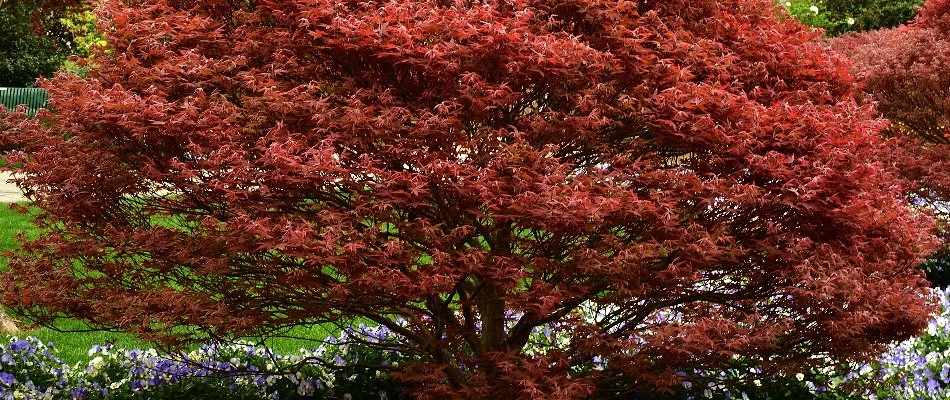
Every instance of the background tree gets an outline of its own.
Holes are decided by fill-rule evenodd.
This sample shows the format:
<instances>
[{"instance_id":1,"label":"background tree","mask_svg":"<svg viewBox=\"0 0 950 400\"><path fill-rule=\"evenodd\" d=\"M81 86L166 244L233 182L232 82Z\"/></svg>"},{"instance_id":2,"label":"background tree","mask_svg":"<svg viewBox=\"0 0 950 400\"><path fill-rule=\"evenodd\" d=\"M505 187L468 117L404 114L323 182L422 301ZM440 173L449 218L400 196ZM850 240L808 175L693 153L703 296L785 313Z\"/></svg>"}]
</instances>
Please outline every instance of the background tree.
<instances>
[{"instance_id":1,"label":"background tree","mask_svg":"<svg viewBox=\"0 0 950 400\"><path fill-rule=\"evenodd\" d=\"M741 360L768 373L867 356L886 343L918 333L932 310L917 263L933 246L926 217L908 210L882 158L876 110L859 102L847 66L799 22L777 19L771 0L629 2L625 1L234 1L110 1L103 6L114 54L102 54L87 80L63 75L44 83L56 114L7 115L5 137L24 150L10 157L47 233L25 245L2 276L3 301L42 323L66 315L173 344L216 337L280 334L288 326L369 322L385 326L403 338L395 346L419 358L397 371L418 398L572 399L588 396L631 396L671 388L697 369L715 369Z\"/></svg>"},{"instance_id":2,"label":"background tree","mask_svg":"<svg viewBox=\"0 0 950 400\"><path fill-rule=\"evenodd\" d=\"M907 191L915 202L936 211L942 222L941 232L944 237L944 247L926 266L932 281L941 286L950 285L950 270L947 259L950 255L950 234L947 230L950 213L946 200L950 198L950 130L950 79L946 72L950 54L948 6L946 1L929 1L923 7L919 16L910 24L888 29L846 36L831 41L832 47L853 59L852 69L864 82L864 91L878 103L878 109L891 122L886 131L895 147L893 162L898 165L906 181Z\"/></svg>"},{"instance_id":3,"label":"background tree","mask_svg":"<svg viewBox=\"0 0 950 400\"><path fill-rule=\"evenodd\" d=\"M0 0L0 87L14 87L31 86L39 76L51 77L61 67L69 55L85 55L85 48L77 46L77 29L71 29L67 21L75 16L90 14L83 1L65 1L59 2L35 0Z\"/></svg>"}]
</instances>

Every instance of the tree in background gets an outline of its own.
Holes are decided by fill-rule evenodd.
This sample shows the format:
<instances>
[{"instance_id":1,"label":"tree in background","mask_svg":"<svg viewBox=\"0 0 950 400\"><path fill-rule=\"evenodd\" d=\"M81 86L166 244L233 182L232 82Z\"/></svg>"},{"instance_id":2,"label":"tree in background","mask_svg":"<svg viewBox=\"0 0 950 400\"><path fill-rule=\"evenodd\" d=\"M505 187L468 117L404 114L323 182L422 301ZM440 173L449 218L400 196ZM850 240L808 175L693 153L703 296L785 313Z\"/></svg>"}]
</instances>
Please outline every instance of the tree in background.
<instances>
[{"instance_id":1,"label":"tree in background","mask_svg":"<svg viewBox=\"0 0 950 400\"><path fill-rule=\"evenodd\" d=\"M50 77L61 68L69 55L86 55L85 49L77 46L76 38L84 38L77 24L71 27L68 22L81 21L77 17L91 15L83 1L2 0L0 4L0 87L9 86L13 87L32 86L36 79L41 76ZM80 27L88 30L88 25Z\"/></svg>"},{"instance_id":2,"label":"tree in background","mask_svg":"<svg viewBox=\"0 0 950 400\"><path fill-rule=\"evenodd\" d=\"M950 256L950 232L947 225L950 220L950 208L946 202L950 197L950 92L950 77L946 69L950 62L950 42L947 35L950 30L949 6L947 0L925 2L920 14L912 23L889 29L849 35L831 41L833 48L853 59L852 69L864 82L864 91L878 103L878 109L891 122L886 131L896 148L893 159L906 179L907 190L914 202L935 211L943 223L941 230L945 245L938 255L927 264L928 273L935 284L942 286L950 285L950 270L946 258Z\"/></svg>"},{"instance_id":3,"label":"tree in background","mask_svg":"<svg viewBox=\"0 0 950 400\"><path fill-rule=\"evenodd\" d=\"M836 36L850 32L867 31L895 27L914 18L917 8L922 4L924 0L777 0L786 7L788 12L805 24L814 28L822 28L828 36Z\"/></svg>"},{"instance_id":4,"label":"tree in background","mask_svg":"<svg viewBox=\"0 0 950 400\"><path fill-rule=\"evenodd\" d=\"M37 33L33 18L34 6L25 0L0 4L0 86L31 86L38 76L43 75L49 77L58 69L65 57L63 50L69 47L61 37L46 35L44 31ZM50 26L51 29L58 29L58 26Z\"/></svg>"},{"instance_id":5,"label":"tree in background","mask_svg":"<svg viewBox=\"0 0 950 400\"><path fill-rule=\"evenodd\" d=\"M763 0L629 2L625 1L193 1L153 0L141 2L107 1L103 9L114 54L102 54L86 80L64 74L44 83L56 114L6 116L4 137L22 148L7 165L41 213L38 222L46 232L12 257L1 282L3 303L44 324L65 315L172 344L249 335L277 335L297 325L370 323L384 326L402 339L390 345L419 358L396 371L418 398L566 399L643 394L672 389L697 370L721 368L741 360L767 374L864 357L923 328L932 309L917 265L934 245L927 217L908 210L882 157L878 133L884 124L870 105L859 102L847 66L799 22L776 19L774 2Z\"/></svg>"}]
</instances>

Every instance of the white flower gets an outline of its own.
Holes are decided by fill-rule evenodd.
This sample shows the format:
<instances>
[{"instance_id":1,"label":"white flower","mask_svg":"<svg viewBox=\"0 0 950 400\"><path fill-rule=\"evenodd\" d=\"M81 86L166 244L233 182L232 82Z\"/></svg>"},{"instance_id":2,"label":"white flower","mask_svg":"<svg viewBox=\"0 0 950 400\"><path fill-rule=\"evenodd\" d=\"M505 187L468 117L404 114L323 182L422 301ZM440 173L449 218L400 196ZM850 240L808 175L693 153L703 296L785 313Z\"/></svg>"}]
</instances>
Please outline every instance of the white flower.
<instances>
[{"instance_id":1,"label":"white flower","mask_svg":"<svg viewBox=\"0 0 950 400\"><path fill-rule=\"evenodd\" d=\"M799 381L803 381L804 379L804 374L802 373L798 373L797 372L796 377Z\"/></svg>"},{"instance_id":2,"label":"white flower","mask_svg":"<svg viewBox=\"0 0 950 400\"><path fill-rule=\"evenodd\" d=\"M817 6L813 5L808 9L812 12L816 14L820 13L819 12L819 8Z\"/></svg>"},{"instance_id":3,"label":"white flower","mask_svg":"<svg viewBox=\"0 0 950 400\"><path fill-rule=\"evenodd\" d=\"M303 396L311 396L314 392L316 388L312 382L308 380L303 380L305 381L301 381L297 389L297 393Z\"/></svg>"},{"instance_id":4,"label":"white flower","mask_svg":"<svg viewBox=\"0 0 950 400\"><path fill-rule=\"evenodd\" d=\"M850 17L846 19L846 23L849 25L853 25L855 23L855 19L851 17Z\"/></svg>"}]
</instances>

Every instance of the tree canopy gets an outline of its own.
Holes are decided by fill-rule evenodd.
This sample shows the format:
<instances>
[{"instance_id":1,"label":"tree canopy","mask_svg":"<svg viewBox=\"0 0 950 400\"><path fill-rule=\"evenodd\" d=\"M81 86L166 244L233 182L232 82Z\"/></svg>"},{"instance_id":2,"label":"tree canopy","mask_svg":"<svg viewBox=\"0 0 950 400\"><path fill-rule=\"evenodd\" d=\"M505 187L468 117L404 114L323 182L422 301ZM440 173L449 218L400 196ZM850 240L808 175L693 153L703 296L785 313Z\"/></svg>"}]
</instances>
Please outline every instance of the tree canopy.
<instances>
[{"instance_id":1,"label":"tree canopy","mask_svg":"<svg viewBox=\"0 0 950 400\"><path fill-rule=\"evenodd\" d=\"M860 100L847 65L798 22L778 18L771 0L565 1L243 1L109 0L103 5L113 54L103 54L86 79L63 75L44 82L54 110L32 119L14 112L2 120L4 139L20 147L7 165L38 209L45 234L26 243L0 278L4 304L44 323L65 315L172 343L249 335L272 335L296 325L369 323L384 326L402 338L391 345L418 358L396 371L418 398L572 399L592 396L646 394L673 387L692 372L748 361L764 373L805 369L819 356L835 361L860 358L923 329L932 310L917 263L934 247L928 218L907 208L878 135L884 125L873 106Z\"/></svg>"}]
</instances>

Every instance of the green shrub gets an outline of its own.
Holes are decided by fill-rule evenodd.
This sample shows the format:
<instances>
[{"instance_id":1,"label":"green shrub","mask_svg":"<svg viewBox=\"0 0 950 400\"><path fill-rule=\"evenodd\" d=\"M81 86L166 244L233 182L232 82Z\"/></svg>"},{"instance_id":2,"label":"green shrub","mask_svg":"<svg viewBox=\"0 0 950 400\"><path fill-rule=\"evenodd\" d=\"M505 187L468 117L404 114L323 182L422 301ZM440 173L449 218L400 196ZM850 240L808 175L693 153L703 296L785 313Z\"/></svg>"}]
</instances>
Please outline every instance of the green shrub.
<instances>
[{"instance_id":1,"label":"green shrub","mask_svg":"<svg viewBox=\"0 0 950 400\"><path fill-rule=\"evenodd\" d=\"M824 29L828 36L835 36L850 32L855 32L894 27L909 21L916 15L917 8L922 4L923 0L779 0L780 4L785 6L789 12L803 23L811 27Z\"/></svg>"}]
</instances>

